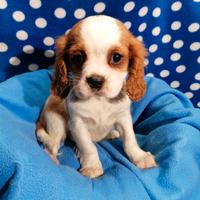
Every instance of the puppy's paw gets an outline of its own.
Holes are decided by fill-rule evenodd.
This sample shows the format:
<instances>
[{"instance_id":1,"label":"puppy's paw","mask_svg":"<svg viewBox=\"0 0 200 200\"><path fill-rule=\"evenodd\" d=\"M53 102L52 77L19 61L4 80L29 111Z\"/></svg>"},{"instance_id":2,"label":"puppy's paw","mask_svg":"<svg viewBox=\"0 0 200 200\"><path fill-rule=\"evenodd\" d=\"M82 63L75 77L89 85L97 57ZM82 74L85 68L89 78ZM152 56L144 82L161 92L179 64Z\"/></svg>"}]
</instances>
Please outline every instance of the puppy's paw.
<instances>
[{"instance_id":1,"label":"puppy's paw","mask_svg":"<svg viewBox=\"0 0 200 200\"><path fill-rule=\"evenodd\" d=\"M88 167L82 168L80 169L80 173L84 176L86 176L90 178L96 178L102 175L103 175L103 168L100 166L96 166L98 167Z\"/></svg>"},{"instance_id":2,"label":"puppy's paw","mask_svg":"<svg viewBox=\"0 0 200 200\"><path fill-rule=\"evenodd\" d=\"M108 140L113 140L119 138L120 136L119 132L116 130L112 130L106 137L105 139Z\"/></svg>"},{"instance_id":3,"label":"puppy's paw","mask_svg":"<svg viewBox=\"0 0 200 200\"><path fill-rule=\"evenodd\" d=\"M45 150L45 151L58 166L60 163L58 159L57 160L57 155L52 154L46 147Z\"/></svg>"},{"instance_id":4,"label":"puppy's paw","mask_svg":"<svg viewBox=\"0 0 200 200\"><path fill-rule=\"evenodd\" d=\"M143 152L142 154L135 159L134 160L135 165L140 168L143 169L151 168L153 167L157 167L156 161L155 160L155 156L153 155L149 152Z\"/></svg>"}]
</instances>

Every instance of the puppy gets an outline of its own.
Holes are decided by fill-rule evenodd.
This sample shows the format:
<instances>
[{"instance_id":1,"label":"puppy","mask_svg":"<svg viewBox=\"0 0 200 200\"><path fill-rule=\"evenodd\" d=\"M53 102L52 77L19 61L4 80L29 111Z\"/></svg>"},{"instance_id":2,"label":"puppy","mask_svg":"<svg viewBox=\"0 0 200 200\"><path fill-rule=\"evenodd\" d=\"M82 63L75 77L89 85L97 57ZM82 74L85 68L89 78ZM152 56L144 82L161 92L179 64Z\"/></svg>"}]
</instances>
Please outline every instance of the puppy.
<instances>
[{"instance_id":1,"label":"puppy","mask_svg":"<svg viewBox=\"0 0 200 200\"><path fill-rule=\"evenodd\" d=\"M103 168L99 158L95 143L107 137L115 137L119 135L122 137L124 150L131 162L140 168L148 168L156 166L155 157L149 152L143 151L138 145L135 136L133 128L130 110L131 100L136 101L140 100L145 94L146 87L144 79L144 61L146 54L145 48L127 29L121 22L113 18L106 16L100 15L89 17L79 22L69 31L67 35L62 36L57 39L56 48L55 74L51 86L51 94L47 100L37 125L36 133L38 138L44 145L46 150L57 164L58 163L57 156L60 145L66 139L67 133L75 141L79 154L81 167L80 171L82 175L94 178L103 174Z\"/></svg>"}]
</instances>

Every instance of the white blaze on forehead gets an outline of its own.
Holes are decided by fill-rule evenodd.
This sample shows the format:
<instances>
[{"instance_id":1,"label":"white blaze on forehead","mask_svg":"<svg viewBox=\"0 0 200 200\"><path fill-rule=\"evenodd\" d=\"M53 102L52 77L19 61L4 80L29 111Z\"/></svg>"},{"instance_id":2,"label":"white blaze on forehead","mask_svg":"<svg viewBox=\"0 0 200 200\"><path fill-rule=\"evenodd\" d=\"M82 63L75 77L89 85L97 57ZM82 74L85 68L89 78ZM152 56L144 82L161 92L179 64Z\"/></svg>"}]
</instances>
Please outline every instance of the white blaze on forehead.
<instances>
[{"instance_id":1,"label":"white blaze on forehead","mask_svg":"<svg viewBox=\"0 0 200 200\"><path fill-rule=\"evenodd\" d=\"M93 16L85 19L81 25L81 37L83 40L86 46L87 50L95 51L93 50L99 51L104 50L102 51L109 49L112 45L116 45L118 41L119 43L120 37L120 30L114 18L106 16Z\"/></svg>"},{"instance_id":2,"label":"white blaze on forehead","mask_svg":"<svg viewBox=\"0 0 200 200\"><path fill-rule=\"evenodd\" d=\"M121 89L127 73L119 70L114 69L110 67L107 60L108 58L108 50L113 46L120 45L121 34L121 30L117 23L116 19L106 16L100 15L102 16L95 16L89 17L83 20L80 27L80 37L84 44L86 50L87 56L87 60L83 69L82 74L81 80L79 83L81 92L85 91L84 92L85 96L90 95L91 91L86 82L86 77L92 76L93 74L97 74L105 78L105 82L103 87L101 91L102 91L103 95L109 98L113 98L113 97L117 96Z\"/></svg>"}]
</instances>

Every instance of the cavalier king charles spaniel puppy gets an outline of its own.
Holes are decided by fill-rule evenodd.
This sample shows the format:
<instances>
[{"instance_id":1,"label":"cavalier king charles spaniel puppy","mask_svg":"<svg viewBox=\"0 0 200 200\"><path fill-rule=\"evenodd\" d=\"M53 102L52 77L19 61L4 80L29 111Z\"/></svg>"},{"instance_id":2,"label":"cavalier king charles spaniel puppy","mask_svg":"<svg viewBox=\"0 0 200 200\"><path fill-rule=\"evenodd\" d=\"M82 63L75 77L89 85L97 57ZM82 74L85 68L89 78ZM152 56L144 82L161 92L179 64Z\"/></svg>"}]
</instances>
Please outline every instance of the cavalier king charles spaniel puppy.
<instances>
[{"instance_id":1,"label":"cavalier king charles spaniel puppy","mask_svg":"<svg viewBox=\"0 0 200 200\"><path fill-rule=\"evenodd\" d=\"M130 110L131 100L136 101L140 100L145 94L146 87L144 79L144 61L146 54L143 44L134 37L127 29L121 21L108 16L101 15L88 17L75 24L67 34L58 38L56 44L56 54L55 71L51 86L51 93L46 102L37 124L36 133L38 140L43 143L47 152L56 163L58 163L57 155L62 142L69 136L76 144L81 166L80 171L82 175L94 178L103 174L103 168L99 158L95 143L103 139L108 138L122 137L124 150L130 161L140 168L150 168L156 166L155 158L150 152L146 152L141 149L137 143L133 128L131 114Z\"/></svg>"}]
</instances>

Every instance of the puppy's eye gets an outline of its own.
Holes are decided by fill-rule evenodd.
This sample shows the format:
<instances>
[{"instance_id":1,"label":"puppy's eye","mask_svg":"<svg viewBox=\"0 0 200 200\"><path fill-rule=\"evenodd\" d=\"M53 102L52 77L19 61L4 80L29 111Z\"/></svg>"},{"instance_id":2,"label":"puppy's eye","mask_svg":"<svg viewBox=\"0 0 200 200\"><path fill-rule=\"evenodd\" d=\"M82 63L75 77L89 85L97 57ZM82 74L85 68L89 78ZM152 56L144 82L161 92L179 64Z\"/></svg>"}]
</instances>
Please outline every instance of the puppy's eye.
<instances>
[{"instance_id":1,"label":"puppy's eye","mask_svg":"<svg viewBox=\"0 0 200 200\"><path fill-rule=\"evenodd\" d=\"M111 63L114 64L119 64L122 58L122 55L118 53L113 53L112 57L111 58Z\"/></svg>"},{"instance_id":2,"label":"puppy's eye","mask_svg":"<svg viewBox=\"0 0 200 200\"><path fill-rule=\"evenodd\" d=\"M80 67L82 66L85 61L86 57L87 56L83 53L85 52L79 52L75 54L74 54L71 59L72 64L77 66Z\"/></svg>"}]
</instances>

